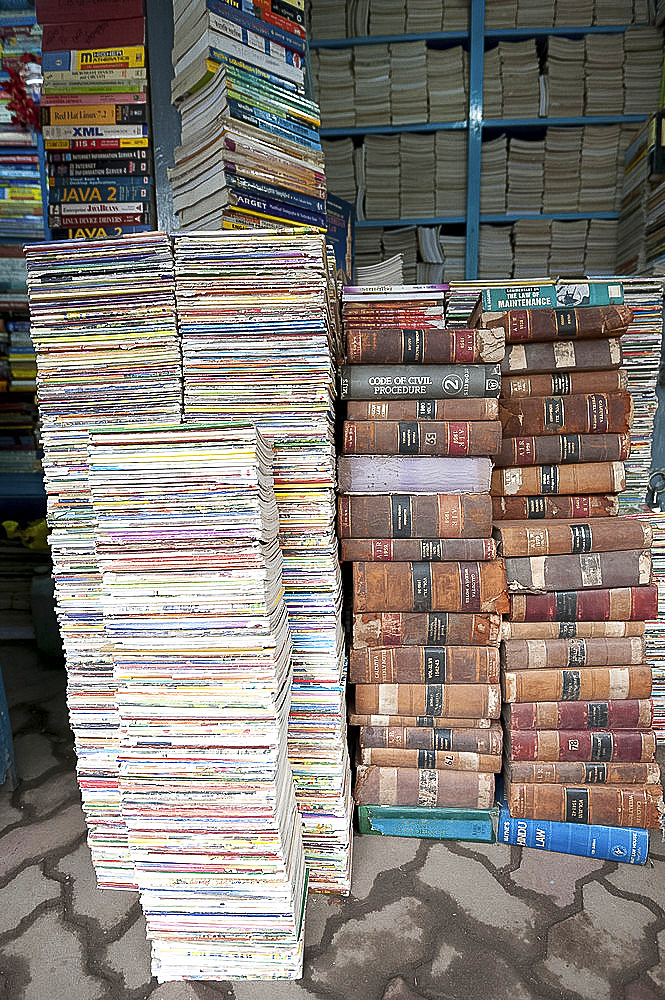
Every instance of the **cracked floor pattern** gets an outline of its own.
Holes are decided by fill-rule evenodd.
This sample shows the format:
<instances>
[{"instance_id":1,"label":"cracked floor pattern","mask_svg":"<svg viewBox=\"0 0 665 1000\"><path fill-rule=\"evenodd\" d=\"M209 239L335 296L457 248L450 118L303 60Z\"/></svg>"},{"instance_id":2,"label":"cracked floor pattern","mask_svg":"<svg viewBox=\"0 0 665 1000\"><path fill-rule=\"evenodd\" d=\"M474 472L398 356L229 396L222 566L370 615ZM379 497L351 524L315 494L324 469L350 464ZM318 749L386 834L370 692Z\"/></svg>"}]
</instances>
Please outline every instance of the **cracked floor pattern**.
<instances>
[{"instance_id":1,"label":"cracked floor pattern","mask_svg":"<svg viewBox=\"0 0 665 1000\"><path fill-rule=\"evenodd\" d=\"M156 983L151 977L144 923L136 893L97 890L86 844L64 694L65 672L42 659L30 642L0 645L0 660L11 713L19 784L14 792L0 793L0 992L2 1000L356 1000L628 1000L665 999L665 845L654 835L646 868L497 845L478 845L395 838L355 837L353 890L349 899L313 895L308 903L304 976L300 982Z\"/></svg>"}]
</instances>

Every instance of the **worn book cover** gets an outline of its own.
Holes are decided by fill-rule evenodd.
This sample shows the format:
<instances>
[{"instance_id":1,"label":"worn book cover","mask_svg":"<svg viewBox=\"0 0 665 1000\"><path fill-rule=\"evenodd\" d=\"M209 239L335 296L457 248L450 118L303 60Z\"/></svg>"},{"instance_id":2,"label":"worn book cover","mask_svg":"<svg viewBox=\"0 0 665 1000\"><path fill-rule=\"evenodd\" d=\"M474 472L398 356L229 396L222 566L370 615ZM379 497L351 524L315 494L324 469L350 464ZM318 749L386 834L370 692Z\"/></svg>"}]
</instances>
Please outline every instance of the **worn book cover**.
<instances>
[{"instance_id":1,"label":"worn book cover","mask_svg":"<svg viewBox=\"0 0 665 1000\"><path fill-rule=\"evenodd\" d=\"M499 327L505 330L506 342L510 344L529 342L615 338L623 335L632 321L633 314L631 308L623 304L617 305L528 309L512 309L505 312L481 312L477 323L482 327Z\"/></svg>"},{"instance_id":2,"label":"worn book cover","mask_svg":"<svg viewBox=\"0 0 665 1000\"><path fill-rule=\"evenodd\" d=\"M484 754L501 755L503 747L503 732L499 723L494 723L487 729L440 727L380 726L362 726L359 731L359 745L361 749L378 747L408 750L464 751Z\"/></svg>"},{"instance_id":3,"label":"worn book cover","mask_svg":"<svg viewBox=\"0 0 665 1000\"><path fill-rule=\"evenodd\" d=\"M537 729L525 730L507 729L504 744L504 753L510 761L542 761L609 762L654 761L656 746L654 731L621 730L611 731L594 730L549 730Z\"/></svg>"},{"instance_id":4,"label":"worn book cover","mask_svg":"<svg viewBox=\"0 0 665 1000\"><path fill-rule=\"evenodd\" d=\"M498 684L419 684L357 684L354 688L354 711L359 715L401 716L409 718L428 717L444 719L448 717L462 719L489 718L499 718L501 709L501 692Z\"/></svg>"},{"instance_id":5,"label":"worn book cover","mask_svg":"<svg viewBox=\"0 0 665 1000\"><path fill-rule=\"evenodd\" d=\"M660 767L654 762L582 763L568 761L562 762L518 761L505 764L505 772L506 779L514 783L523 783L582 785L598 784L643 785L654 785L660 783Z\"/></svg>"},{"instance_id":6,"label":"worn book cover","mask_svg":"<svg viewBox=\"0 0 665 1000\"><path fill-rule=\"evenodd\" d=\"M340 548L340 561L437 561L474 560L485 561L495 559L497 554L495 541L490 538L456 539L438 538L416 539L402 539L342 538Z\"/></svg>"},{"instance_id":7,"label":"worn book cover","mask_svg":"<svg viewBox=\"0 0 665 1000\"><path fill-rule=\"evenodd\" d=\"M494 456L500 451L502 442L502 429L499 421L392 421L388 420L370 421L346 420L343 426L343 453L353 455L393 455L464 456Z\"/></svg>"},{"instance_id":8,"label":"worn book cover","mask_svg":"<svg viewBox=\"0 0 665 1000\"><path fill-rule=\"evenodd\" d=\"M446 328L442 329L412 328L402 328L386 325L379 328L365 325L359 320L351 320L345 315L345 333L348 364L449 364L489 362L502 362L505 350L505 336L502 328L480 329Z\"/></svg>"},{"instance_id":9,"label":"worn book cover","mask_svg":"<svg viewBox=\"0 0 665 1000\"><path fill-rule=\"evenodd\" d=\"M399 767L362 766L358 767L353 795L357 805L374 804L380 805L437 806L450 806L488 809L493 805L495 786L494 774Z\"/></svg>"},{"instance_id":10,"label":"worn book cover","mask_svg":"<svg viewBox=\"0 0 665 1000\"><path fill-rule=\"evenodd\" d=\"M504 640L501 646L501 661L503 665L515 669L528 669L546 667L555 667L560 668L625 664L642 664L645 660L645 642L643 637L625 637L627 638L513 639Z\"/></svg>"},{"instance_id":11,"label":"worn book cover","mask_svg":"<svg viewBox=\"0 0 665 1000\"><path fill-rule=\"evenodd\" d=\"M523 496L557 494L574 495L620 493L625 489L625 470L622 462L593 463L592 462L567 465L547 465L512 467L494 470L492 474L491 489L492 496Z\"/></svg>"},{"instance_id":12,"label":"worn book cover","mask_svg":"<svg viewBox=\"0 0 665 1000\"><path fill-rule=\"evenodd\" d=\"M504 701L509 702L562 701L606 699L645 699L650 697L652 688L652 670L647 664L639 666L586 667L577 669L566 669L546 668L519 670L507 668L502 672L502 686Z\"/></svg>"},{"instance_id":13,"label":"worn book cover","mask_svg":"<svg viewBox=\"0 0 665 1000\"><path fill-rule=\"evenodd\" d=\"M504 705L502 712L502 719L506 730L523 730L532 729L555 730L651 730L653 711L652 701L648 699L636 700L618 700L563 702L536 702Z\"/></svg>"},{"instance_id":14,"label":"worn book cover","mask_svg":"<svg viewBox=\"0 0 665 1000\"><path fill-rule=\"evenodd\" d=\"M650 584L652 576L652 561L650 549L613 552L598 552L505 558L509 593L538 593L544 591L560 591L566 588L573 590L582 589L634 587Z\"/></svg>"},{"instance_id":15,"label":"worn book cover","mask_svg":"<svg viewBox=\"0 0 665 1000\"><path fill-rule=\"evenodd\" d=\"M631 428L633 417L633 398L629 392L615 392L611 393L591 392L590 393L564 396L536 396L525 398L502 399L499 404L499 416L505 437L518 437L528 431L529 435L592 434L625 433Z\"/></svg>"},{"instance_id":16,"label":"worn book cover","mask_svg":"<svg viewBox=\"0 0 665 1000\"><path fill-rule=\"evenodd\" d=\"M491 562L461 562L439 563L414 562L394 563L353 563L353 606L355 612L376 611L414 611L503 612L508 610L509 604L506 587L505 567L499 559Z\"/></svg>"},{"instance_id":17,"label":"worn book cover","mask_svg":"<svg viewBox=\"0 0 665 1000\"><path fill-rule=\"evenodd\" d=\"M631 454L631 439L629 433L613 434L571 434L511 437L504 437L498 454L494 456L494 465L500 468L512 466L551 465L593 462L624 462Z\"/></svg>"},{"instance_id":18,"label":"worn book cover","mask_svg":"<svg viewBox=\"0 0 665 1000\"><path fill-rule=\"evenodd\" d=\"M597 392L604 393L608 392L627 391L628 387L627 373L624 369L610 371L597 371L589 372L579 371L503 376L501 386L501 399L546 396L559 396Z\"/></svg>"},{"instance_id":19,"label":"worn book cover","mask_svg":"<svg viewBox=\"0 0 665 1000\"><path fill-rule=\"evenodd\" d=\"M577 342L570 340L536 343L507 344L504 359L501 365L501 370L504 375L528 374L533 375L540 373L589 372L618 369L622 363L621 341L617 336L610 339L590 340Z\"/></svg>"},{"instance_id":20,"label":"worn book cover","mask_svg":"<svg viewBox=\"0 0 665 1000\"><path fill-rule=\"evenodd\" d=\"M544 594L516 594L511 597L509 617L511 621L597 621L601 620L626 621L650 621L658 618L658 588L655 583L643 586L607 589L554 591Z\"/></svg>"},{"instance_id":21,"label":"worn book cover","mask_svg":"<svg viewBox=\"0 0 665 1000\"><path fill-rule=\"evenodd\" d=\"M650 522L631 517L599 517L587 520L557 520L549 519L527 524L520 520L502 521L494 526L493 531L501 556L512 557L563 554L582 554L586 553L646 549L651 547L653 539L653 530Z\"/></svg>"},{"instance_id":22,"label":"worn book cover","mask_svg":"<svg viewBox=\"0 0 665 1000\"><path fill-rule=\"evenodd\" d=\"M341 538L375 538L414 539L435 536L443 538L482 538L491 536L493 507L491 498L487 495L470 493L452 494L438 493L418 494L391 492L384 495L377 494L346 496L338 497L338 533Z\"/></svg>"},{"instance_id":23,"label":"worn book cover","mask_svg":"<svg viewBox=\"0 0 665 1000\"><path fill-rule=\"evenodd\" d=\"M588 494L579 496L551 495L538 494L521 496L494 496L491 501L494 521L509 520L576 519L615 516L619 513L619 503L617 494Z\"/></svg>"},{"instance_id":24,"label":"worn book cover","mask_svg":"<svg viewBox=\"0 0 665 1000\"><path fill-rule=\"evenodd\" d=\"M350 650L348 678L349 683L367 684L470 683L490 683L495 684L499 682L499 651L497 647L477 646L414 645L395 647L369 647Z\"/></svg>"},{"instance_id":25,"label":"worn book cover","mask_svg":"<svg viewBox=\"0 0 665 1000\"><path fill-rule=\"evenodd\" d=\"M497 420L499 403L496 398L470 398L466 399L406 399L384 400L349 400L347 404L347 416L348 420L435 421L461 421Z\"/></svg>"},{"instance_id":26,"label":"worn book cover","mask_svg":"<svg viewBox=\"0 0 665 1000\"><path fill-rule=\"evenodd\" d=\"M369 612L354 614L352 622L353 646L358 649L367 646L390 646L440 644L497 646L499 642L502 617L496 613L477 613L433 612L425 613Z\"/></svg>"},{"instance_id":27,"label":"worn book cover","mask_svg":"<svg viewBox=\"0 0 665 1000\"><path fill-rule=\"evenodd\" d=\"M562 822L585 823L625 827L640 827L650 829L659 829L664 811L662 792L660 785L634 786L627 787L602 785L585 787L573 787L566 785L517 783L505 781L505 790L508 807L511 815L517 818L535 818Z\"/></svg>"},{"instance_id":28,"label":"worn book cover","mask_svg":"<svg viewBox=\"0 0 665 1000\"><path fill-rule=\"evenodd\" d=\"M494 774L500 772L502 767L502 756L483 753L456 751L417 750L373 747L360 749L358 755L358 763L362 765L377 765L383 767L406 767L444 771L481 772Z\"/></svg>"},{"instance_id":29,"label":"worn book cover","mask_svg":"<svg viewBox=\"0 0 665 1000\"><path fill-rule=\"evenodd\" d=\"M493 464L488 457L436 457L428 455L353 455L344 454L338 459L338 488L341 493L411 493L415 494L448 493L484 493L489 490Z\"/></svg>"}]
</instances>

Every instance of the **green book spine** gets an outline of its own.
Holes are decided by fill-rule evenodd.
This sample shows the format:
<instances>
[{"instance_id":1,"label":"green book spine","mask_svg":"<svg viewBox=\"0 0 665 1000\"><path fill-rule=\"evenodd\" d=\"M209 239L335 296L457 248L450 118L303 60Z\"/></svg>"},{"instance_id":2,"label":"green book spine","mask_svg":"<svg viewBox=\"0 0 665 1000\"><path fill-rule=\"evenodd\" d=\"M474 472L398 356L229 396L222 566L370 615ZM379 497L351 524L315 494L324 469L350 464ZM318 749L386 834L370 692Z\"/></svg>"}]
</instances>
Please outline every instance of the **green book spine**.
<instances>
[{"instance_id":1,"label":"green book spine","mask_svg":"<svg viewBox=\"0 0 665 1000\"><path fill-rule=\"evenodd\" d=\"M449 840L460 840L495 843L499 812L498 805L487 810L481 809L433 808L409 806L362 805L357 807L359 832L365 834Z\"/></svg>"}]
</instances>

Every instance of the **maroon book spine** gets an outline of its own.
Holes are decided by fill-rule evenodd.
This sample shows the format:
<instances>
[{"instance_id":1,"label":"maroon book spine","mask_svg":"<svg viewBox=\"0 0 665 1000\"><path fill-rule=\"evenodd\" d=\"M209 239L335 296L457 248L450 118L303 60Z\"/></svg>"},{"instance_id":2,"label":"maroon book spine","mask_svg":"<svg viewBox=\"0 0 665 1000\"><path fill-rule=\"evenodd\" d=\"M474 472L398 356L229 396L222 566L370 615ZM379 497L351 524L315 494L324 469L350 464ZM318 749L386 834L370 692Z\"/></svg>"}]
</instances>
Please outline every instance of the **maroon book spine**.
<instances>
[{"instance_id":1,"label":"maroon book spine","mask_svg":"<svg viewBox=\"0 0 665 1000\"><path fill-rule=\"evenodd\" d=\"M506 764L506 776L511 782L539 783L583 784L657 785L660 779L660 769L656 763L637 761L609 763L601 762L560 762L520 761Z\"/></svg>"},{"instance_id":2,"label":"maroon book spine","mask_svg":"<svg viewBox=\"0 0 665 1000\"><path fill-rule=\"evenodd\" d=\"M497 558L496 544L493 539L451 539L439 538L417 539L349 539L341 539L340 554L341 561L357 562L392 561L442 561L469 560L487 561Z\"/></svg>"},{"instance_id":3,"label":"maroon book spine","mask_svg":"<svg viewBox=\"0 0 665 1000\"><path fill-rule=\"evenodd\" d=\"M346 420L343 429L343 450L345 454L358 455L422 455L463 457L492 456L498 453L501 447L502 434L500 421L356 421Z\"/></svg>"},{"instance_id":4,"label":"maroon book spine","mask_svg":"<svg viewBox=\"0 0 665 1000\"><path fill-rule=\"evenodd\" d=\"M536 702L506 705L502 716L507 730L547 729L554 730L648 730L652 727L653 707L650 699L642 700L621 700L562 702Z\"/></svg>"},{"instance_id":5,"label":"maroon book spine","mask_svg":"<svg viewBox=\"0 0 665 1000\"><path fill-rule=\"evenodd\" d=\"M447 771L409 767L381 767L373 765L358 767L353 795L357 804L399 805L429 807L490 808L494 801L494 775L486 773Z\"/></svg>"},{"instance_id":6,"label":"maroon book spine","mask_svg":"<svg viewBox=\"0 0 665 1000\"><path fill-rule=\"evenodd\" d=\"M505 437L502 442L501 450L494 460L495 467L526 466L548 464L570 464L582 462L605 462L624 461L629 457L631 448L630 433L623 434L569 434L546 436L522 437Z\"/></svg>"},{"instance_id":7,"label":"maroon book spine","mask_svg":"<svg viewBox=\"0 0 665 1000\"><path fill-rule=\"evenodd\" d=\"M505 349L505 337L502 328L481 329L446 328L438 329L391 326L374 327L346 321L345 328L348 363L381 364L445 364L489 362L502 361Z\"/></svg>"},{"instance_id":8,"label":"maroon book spine","mask_svg":"<svg viewBox=\"0 0 665 1000\"><path fill-rule=\"evenodd\" d=\"M614 516L618 514L619 505L617 494L572 496L539 494L524 496L496 496L492 498L494 520L539 520L544 518L571 519Z\"/></svg>"},{"instance_id":9,"label":"maroon book spine","mask_svg":"<svg viewBox=\"0 0 665 1000\"><path fill-rule=\"evenodd\" d=\"M400 749L451 751L466 751L498 755L502 754L503 738L501 726L494 723L487 729L471 729L444 727L374 726L362 726L359 731L359 744L361 748L382 747Z\"/></svg>"},{"instance_id":10,"label":"maroon book spine","mask_svg":"<svg viewBox=\"0 0 665 1000\"><path fill-rule=\"evenodd\" d=\"M609 731L567 730L511 730L506 740L505 754L512 761L584 761L588 762L629 761L653 761L655 753L655 737L653 733L627 730Z\"/></svg>"},{"instance_id":11,"label":"maroon book spine","mask_svg":"<svg viewBox=\"0 0 665 1000\"><path fill-rule=\"evenodd\" d=\"M536 397L501 400L499 407L499 416L505 437L518 437L528 431L533 435L592 434L624 433L629 431L632 422L633 410L632 395L628 392L605 393L593 392L581 395Z\"/></svg>"},{"instance_id":12,"label":"maroon book spine","mask_svg":"<svg viewBox=\"0 0 665 1000\"><path fill-rule=\"evenodd\" d=\"M444 538L467 538L490 537L492 530L492 500L485 494L422 494L393 493L379 494L346 495L338 498L338 533L341 538L426 538L433 535Z\"/></svg>"},{"instance_id":13,"label":"maroon book spine","mask_svg":"<svg viewBox=\"0 0 665 1000\"><path fill-rule=\"evenodd\" d=\"M505 330L506 342L512 344L528 342L562 341L590 339L604 339L621 336L632 321L632 310L626 305L608 305L571 308L512 309L504 313L486 313L481 316L481 326L500 326Z\"/></svg>"},{"instance_id":14,"label":"maroon book spine","mask_svg":"<svg viewBox=\"0 0 665 1000\"><path fill-rule=\"evenodd\" d=\"M579 372L594 372L600 369L608 370L617 369L621 366L622 360L621 342L618 337L608 339L581 341L543 342L516 344L507 344L504 359L501 365L502 373L506 375L546 373Z\"/></svg>"},{"instance_id":15,"label":"maroon book spine","mask_svg":"<svg viewBox=\"0 0 665 1000\"><path fill-rule=\"evenodd\" d=\"M644 586L609 589L557 591L543 594L513 595L511 599L510 621L573 621L577 620L598 621L607 620L628 621L635 620L648 621L658 619L658 588L656 584Z\"/></svg>"},{"instance_id":16,"label":"maroon book spine","mask_svg":"<svg viewBox=\"0 0 665 1000\"><path fill-rule=\"evenodd\" d=\"M590 392L608 392L625 391L628 387L627 373L623 370L616 371L568 372L507 377L502 378L501 398L516 398L536 396L557 396L579 394Z\"/></svg>"}]
</instances>

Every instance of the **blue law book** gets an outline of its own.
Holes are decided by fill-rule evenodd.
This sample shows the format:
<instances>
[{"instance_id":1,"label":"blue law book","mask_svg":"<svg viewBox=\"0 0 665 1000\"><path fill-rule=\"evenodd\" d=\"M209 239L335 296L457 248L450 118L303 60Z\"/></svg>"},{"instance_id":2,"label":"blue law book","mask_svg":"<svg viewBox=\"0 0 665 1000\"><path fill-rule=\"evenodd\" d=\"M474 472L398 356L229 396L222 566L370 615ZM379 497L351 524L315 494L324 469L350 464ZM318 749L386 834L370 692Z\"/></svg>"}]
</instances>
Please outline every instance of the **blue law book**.
<instances>
[{"instance_id":1,"label":"blue law book","mask_svg":"<svg viewBox=\"0 0 665 1000\"><path fill-rule=\"evenodd\" d=\"M498 806L488 809L469 809L449 807L393 806L377 805L359 805L358 810L359 830L361 834L452 840L462 840L489 843L495 842L498 817Z\"/></svg>"}]
</instances>

